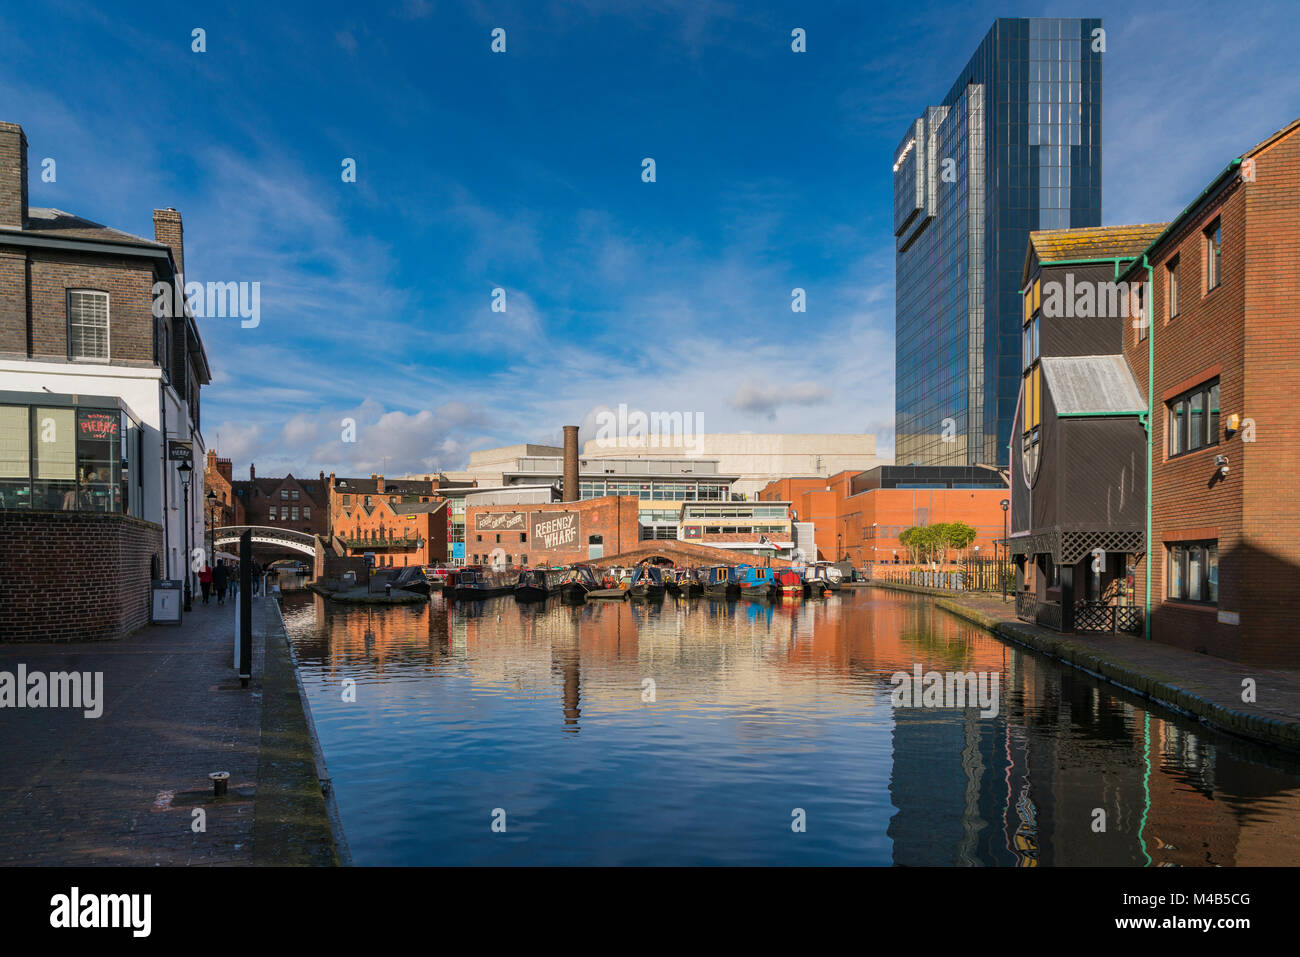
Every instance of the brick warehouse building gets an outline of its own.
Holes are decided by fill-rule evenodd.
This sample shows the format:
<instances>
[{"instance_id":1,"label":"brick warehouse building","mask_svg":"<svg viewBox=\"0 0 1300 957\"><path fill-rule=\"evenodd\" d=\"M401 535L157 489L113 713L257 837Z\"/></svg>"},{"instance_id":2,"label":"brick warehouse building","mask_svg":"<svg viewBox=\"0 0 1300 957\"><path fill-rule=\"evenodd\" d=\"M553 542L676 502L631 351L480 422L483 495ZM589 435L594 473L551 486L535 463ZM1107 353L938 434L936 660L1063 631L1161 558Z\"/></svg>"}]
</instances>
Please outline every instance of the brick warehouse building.
<instances>
[{"instance_id":1,"label":"brick warehouse building","mask_svg":"<svg viewBox=\"0 0 1300 957\"><path fill-rule=\"evenodd\" d=\"M20 125L0 122L0 568L0 639L70 640L121 637L149 621L151 579L185 576L185 548L203 546L202 479L194 472L187 488L179 457L188 455L196 466L205 449L200 427L199 391L212 377L193 316L154 316L154 283L172 284L185 272L181 214L171 208L153 211L154 239L135 236L58 210L28 206L27 140Z\"/></svg>"},{"instance_id":2,"label":"brick warehouse building","mask_svg":"<svg viewBox=\"0 0 1300 957\"><path fill-rule=\"evenodd\" d=\"M466 505L466 561L470 564L498 564L535 567L594 561L606 554L621 554L639 545L638 500L635 496L616 495L578 501L522 505Z\"/></svg>"},{"instance_id":3,"label":"brick warehouse building","mask_svg":"<svg viewBox=\"0 0 1300 957\"><path fill-rule=\"evenodd\" d=\"M445 497L437 494L439 480L387 479L374 473L368 479L340 478L331 473L327 479L330 533L344 541L350 555L375 554L375 568L444 563L448 559L449 509Z\"/></svg>"},{"instance_id":4,"label":"brick warehouse building","mask_svg":"<svg viewBox=\"0 0 1300 957\"><path fill-rule=\"evenodd\" d=\"M1003 512L999 503L1008 495L1006 485L997 471L980 467L952 466L881 466L862 472L842 472L829 477L793 477L772 482L759 493L760 501L789 501L796 523L812 523L817 560L847 561L858 567L874 564L910 564L910 554L897 538L908 527L961 521L971 526L977 534L968 553L994 557L996 544L1003 536ZM956 562L959 556L950 553L949 560Z\"/></svg>"},{"instance_id":5,"label":"brick warehouse building","mask_svg":"<svg viewBox=\"0 0 1300 957\"><path fill-rule=\"evenodd\" d=\"M1127 330L1124 355L1151 406L1152 464L1150 638L1171 644L1257 665L1300 667L1300 613L1294 600L1300 588L1300 424L1294 412L1300 388L1300 123L1299 119L1233 160L1150 246L1122 278L1150 283L1153 310L1149 338L1141 328ZM1147 562L1138 565L1138 596L1143 595ZM1148 393L1148 364L1154 365L1154 385Z\"/></svg>"}]
</instances>

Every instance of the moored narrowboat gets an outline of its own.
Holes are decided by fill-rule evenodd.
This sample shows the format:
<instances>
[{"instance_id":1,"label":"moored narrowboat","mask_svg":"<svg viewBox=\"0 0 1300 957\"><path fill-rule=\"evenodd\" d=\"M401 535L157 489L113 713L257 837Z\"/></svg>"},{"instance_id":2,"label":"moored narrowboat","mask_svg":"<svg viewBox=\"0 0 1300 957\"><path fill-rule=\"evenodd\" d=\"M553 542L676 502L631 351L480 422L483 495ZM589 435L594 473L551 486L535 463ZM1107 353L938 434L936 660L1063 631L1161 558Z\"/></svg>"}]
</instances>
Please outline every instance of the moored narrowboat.
<instances>
[{"instance_id":1,"label":"moored narrowboat","mask_svg":"<svg viewBox=\"0 0 1300 957\"><path fill-rule=\"evenodd\" d=\"M772 585L771 568L765 567L743 564L736 567L735 571L741 597L763 600L769 598Z\"/></svg>"},{"instance_id":2,"label":"moored narrowboat","mask_svg":"<svg viewBox=\"0 0 1300 957\"><path fill-rule=\"evenodd\" d=\"M737 599L740 594L740 587L735 577L733 566L719 565L706 568L700 570L704 593L708 597L728 599Z\"/></svg>"},{"instance_id":3,"label":"moored narrowboat","mask_svg":"<svg viewBox=\"0 0 1300 957\"><path fill-rule=\"evenodd\" d=\"M576 565L564 571L557 587L563 602L576 604L584 602L588 592L599 589L602 585L590 565Z\"/></svg>"},{"instance_id":4,"label":"moored narrowboat","mask_svg":"<svg viewBox=\"0 0 1300 957\"><path fill-rule=\"evenodd\" d=\"M665 593L665 585L662 572L659 567L647 564L637 567L628 590L631 598L652 599L663 598Z\"/></svg>"},{"instance_id":5,"label":"moored narrowboat","mask_svg":"<svg viewBox=\"0 0 1300 957\"><path fill-rule=\"evenodd\" d=\"M508 594L513 591L518 579L518 572L496 571L477 566L467 566L453 571L448 578L443 592L458 601L473 601Z\"/></svg>"},{"instance_id":6,"label":"moored narrowboat","mask_svg":"<svg viewBox=\"0 0 1300 957\"><path fill-rule=\"evenodd\" d=\"M518 601L533 601L544 600L555 592L563 576L563 572L559 570L537 569L525 569L520 572L519 577L514 589L514 595Z\"/></svg>"}]
</instances>

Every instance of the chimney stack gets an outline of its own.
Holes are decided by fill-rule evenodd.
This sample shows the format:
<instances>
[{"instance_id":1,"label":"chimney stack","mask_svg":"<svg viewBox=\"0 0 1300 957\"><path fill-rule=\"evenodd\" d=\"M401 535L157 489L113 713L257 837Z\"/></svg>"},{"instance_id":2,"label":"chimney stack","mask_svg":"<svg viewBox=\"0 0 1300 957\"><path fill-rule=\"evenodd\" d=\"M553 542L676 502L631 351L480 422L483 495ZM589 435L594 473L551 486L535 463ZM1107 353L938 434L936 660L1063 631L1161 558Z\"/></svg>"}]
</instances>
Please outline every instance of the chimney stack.
<instances>
[{"instance_id":1,"label":"chimney stack","mask_svg":"<svg viewBox=\"0 0 1300 957\"><path fill-rule=\"evenodd\" d=\"M562 494L562 502L575 502L579 500L578 425L563 426L564 444Z\"/></svg>"},{"instance_id":2,"label":"chimney stack","mask_svg":"<svg viewBox=\"0 0 1300 957\"><path fill-rule=\"evenodd\" d=\"M385 485L385 481L383 476L379 475L377 478L377 494L384 494L386 486Z\"/></svg>"},{"instance_id":3,"label":"chimney stack","mask_svg":"<svg viewBox=\"0 0 1300 957\"><path fill-rule=\"evenodd\" d=\"M250 476L250 481L255 480L256 477L255 472L255 465L250 462L249 472Z\"/></svg>"},{"instance_id":4,"label":"chimney stack","mask_svg":"<svg viewBox=\"0 0 1300 957\"><path fill-rule=\"evenodd\" d=\"M184 272L183 230L181 214L171 207L153 211L155 241L170 247L177 272L183 276Z\"/></svg>"},{"instance_id":5,"label":"chimney stack","mask_svg":"<svg viewBox=\"0 0 1300 957\"><path fill-rule=\"evenodd\" d=\"M22 229L26 223L29 201L28 192L27 141L22 127L14 123L0 122L0 227Z\"/></svg>"}]
</instances>

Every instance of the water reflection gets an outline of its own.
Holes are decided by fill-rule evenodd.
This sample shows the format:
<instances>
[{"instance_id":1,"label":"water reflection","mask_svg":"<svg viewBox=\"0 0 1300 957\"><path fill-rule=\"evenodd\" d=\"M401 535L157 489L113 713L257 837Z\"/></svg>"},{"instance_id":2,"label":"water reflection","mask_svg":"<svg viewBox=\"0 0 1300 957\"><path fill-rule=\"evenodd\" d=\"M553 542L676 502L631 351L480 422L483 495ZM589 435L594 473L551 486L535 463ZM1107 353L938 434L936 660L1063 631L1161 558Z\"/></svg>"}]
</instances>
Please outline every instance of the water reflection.
<instances>
[{"instance_id":1,"label":"water reflection","mask_svg":"<svg viewBox=\"0 0 1300 957\"><path fill-rule=\"evenodd\" d=\"M1209 731L1054 663L1017 650L911 596L849 590L829 599L790 605L667 600L661 603L517 604L511 597L451 606L437 595L427 604L380 609L329 605L313 594L288 594L284 608L354 856L359 863L682 863L1167 866L1300 863L1300 762ZM977 709L893 709L889 676L919 664L927 671L989 671L1000 676L1000 712L982 719ZM494 808L507 812L506 834L489 829ZM356 679L356 703L341 700L342 679ZM807 833L791 831L794 809L807 812Z\"/></svg>"}]
</instances>

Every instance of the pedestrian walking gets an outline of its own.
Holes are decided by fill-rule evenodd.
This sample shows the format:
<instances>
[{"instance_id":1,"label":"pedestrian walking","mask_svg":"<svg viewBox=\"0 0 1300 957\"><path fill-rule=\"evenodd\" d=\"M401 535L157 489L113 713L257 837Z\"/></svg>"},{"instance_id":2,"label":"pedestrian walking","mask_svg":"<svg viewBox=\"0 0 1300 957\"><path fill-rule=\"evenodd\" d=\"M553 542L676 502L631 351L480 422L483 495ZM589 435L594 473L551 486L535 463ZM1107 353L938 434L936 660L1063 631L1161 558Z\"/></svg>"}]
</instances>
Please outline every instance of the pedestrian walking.
<instances>
[{"instance_id":1,"label":"pedestrian walking","mask_svg":"<svg viewBox=\"0 0 1300 957\"><path fill-rule=\"evenodd\" d=\"M224 560L219 560L216 567L213 571L213 586L217 599L218 605L224 605L224 599L228 590L227 571Z\"/></svg>"},{"instance_id":2,"label":"pedestrian walking","mask_svg":"<svg viewBox=\"0 0 1300 957\"><path fill-rule=\"evenodd\" d=\"M205 563L199 574L199 578L203 601L204 606L208 604L213 580L213 572L211 567Z\"/></svg>"},{"instance_id":3,"label":"pedestrian walking","mask_svg":"<svg viewBox=\"0 0 1300 957\"><path fill-rule=\"evenodd\" d=\"M233 562L233 568L228 577L229 579L228 585L230 597L233 599L237 592L240 580L240 567L239 562Z\"/></svg>"},{"instance_id":4,"label":"pedestrian walking","mask_svg":"<svg viewBox=\"0 0 1300 957\"><path fill-rule=\"evenodd\" d=\"M251 567L252 586L254 595L260 594L261 574L261 569L257 562L254 560Z\"/></svg>"}]
</instances>

